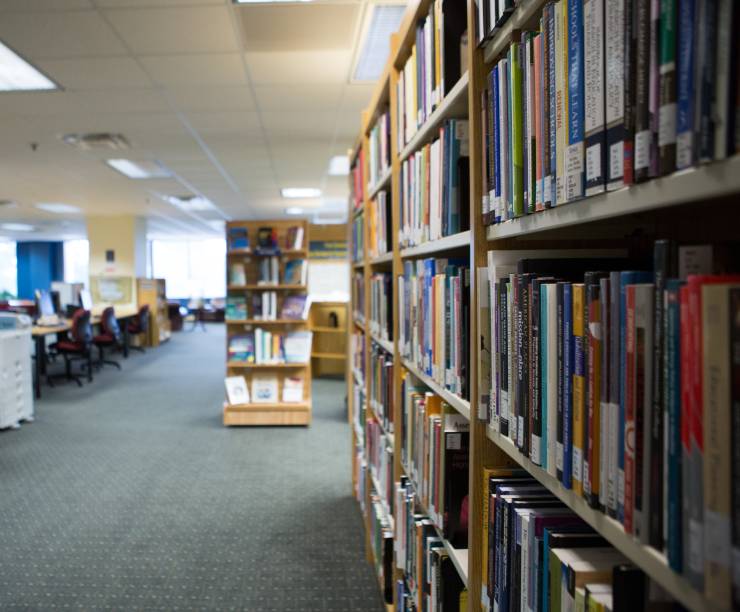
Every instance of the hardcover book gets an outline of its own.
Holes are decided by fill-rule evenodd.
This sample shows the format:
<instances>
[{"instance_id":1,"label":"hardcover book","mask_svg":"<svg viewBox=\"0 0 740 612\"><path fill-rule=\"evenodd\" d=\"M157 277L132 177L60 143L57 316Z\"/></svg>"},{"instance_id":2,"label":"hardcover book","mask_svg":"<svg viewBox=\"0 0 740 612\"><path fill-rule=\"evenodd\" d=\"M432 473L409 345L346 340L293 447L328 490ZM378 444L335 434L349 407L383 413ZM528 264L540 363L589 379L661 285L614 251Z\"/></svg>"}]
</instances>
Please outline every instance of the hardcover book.
<instances>
[{"instance_id":1,"label":"hardcover book","mask_svg":"<svg viewBox=\"0 0 740 612\"><path fill-rule=\"evenodd\" d=\"M252 379L252 391L253 403L276 403L278 400L278 380L275 375L255 374Z\"/></svg>"}]
</instances>

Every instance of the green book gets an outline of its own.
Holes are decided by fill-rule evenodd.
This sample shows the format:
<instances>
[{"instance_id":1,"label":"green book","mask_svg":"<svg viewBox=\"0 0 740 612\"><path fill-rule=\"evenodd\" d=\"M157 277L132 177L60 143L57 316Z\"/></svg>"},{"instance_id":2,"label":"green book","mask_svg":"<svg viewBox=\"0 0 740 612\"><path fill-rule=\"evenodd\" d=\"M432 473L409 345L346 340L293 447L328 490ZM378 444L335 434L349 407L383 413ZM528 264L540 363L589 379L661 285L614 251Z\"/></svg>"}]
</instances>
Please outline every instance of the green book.
<instances>
[{"instance_id":1,"label":"green book","mask_svg":"<svg viewBox=\"0 0 740 612\"><path fill-rule=\"evenodd\" d=\"M512 200L514 217L525 215L524 206L523 181L524 176L523 143L523 122L522 109L523 105L522 92L522 72L520 43L512 42L509 52L509 63L511 75L510 104L512 111L512 140L511 144L512 160Z\"/></svg>"}]
</instances>

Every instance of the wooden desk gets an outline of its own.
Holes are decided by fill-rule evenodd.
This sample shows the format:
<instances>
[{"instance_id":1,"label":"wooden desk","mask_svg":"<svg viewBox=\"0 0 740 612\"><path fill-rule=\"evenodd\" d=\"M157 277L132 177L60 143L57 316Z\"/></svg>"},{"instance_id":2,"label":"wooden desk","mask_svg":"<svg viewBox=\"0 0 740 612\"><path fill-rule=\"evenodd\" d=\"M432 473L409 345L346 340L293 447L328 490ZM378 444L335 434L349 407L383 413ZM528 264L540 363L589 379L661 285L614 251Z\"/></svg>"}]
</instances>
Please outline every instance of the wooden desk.
<instances>
[{"instance_id":1,"label":"wooden desk","mask_svg":"<svg viewBox=\"0 0 740 612\"><path fill-rule=\"evenodd\" d=\"M59 325L53 326L43 326L33 325L32 330L32 336L35 342L35 371L34 392L37 399L41 397L41 379L46 369L46 336L68 332L71 328L72 321L68 319L62 319ZM116 319L122 322L123 342L123 357L128 359L129 347L128 320L136 316L138 311L136 307L123 307L115 312ZM100 324L103 308L95 308L91 317L91 325L95 326Z\"/></svg>"}]
</instances>

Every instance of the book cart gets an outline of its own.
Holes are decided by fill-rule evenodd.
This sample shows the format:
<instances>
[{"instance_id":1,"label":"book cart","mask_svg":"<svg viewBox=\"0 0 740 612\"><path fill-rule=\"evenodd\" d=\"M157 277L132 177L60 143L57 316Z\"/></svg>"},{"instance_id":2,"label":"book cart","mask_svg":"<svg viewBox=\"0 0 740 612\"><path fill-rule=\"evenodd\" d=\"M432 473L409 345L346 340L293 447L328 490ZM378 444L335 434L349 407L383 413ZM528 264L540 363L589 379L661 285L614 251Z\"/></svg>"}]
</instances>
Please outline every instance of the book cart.
<instances>
[{"instance_id":1,"label":"book cart","mask_svg":"<svg viewBox=\"0 0 740 612\"><path fill-rule=\"evenodd\" d=\"M225 426L271 425L309 425L311 421L311 358L305 363L272 363L260 364L229 360L228 349L230 338L261 328L276 334L309 329L308 319L280 319L264 320L255 316L252 306L252 296L255 292L272 291L277 292L277 310L279 314L284 298L292 294L307 294L307 286L282 283L286 262L295 259L308 259L308 222L300 220L269 220L265 221L233 221L226 224L226 232L235 227L246 228L249 244L246 248L229 248L227 243L227 276L231 263L243 262L246 274L246 284L229 284L227 278L227 295L246 296L249 318L242 320L226 320L227 340L226 376L243 375L251 391L253 376L261 374L274 374L278 381L278 401L271 403L254 403L254 396L249 396L253 403L240 405L223 404L223 421ZM280 283L276 284L258 284L258 272L261 260L273 254L258 254L256 247L259 228L271 227L277 233ZM287 376L299 376L303 381L303 401L294 403L282 402L283 382ZM288 231L297 227L303 227L303 245L300 249L285 248Z\"/></svg>"},{"instance_id":2,"label":"book cart","mask_svg":"<svg viewBox=\"0 0 740 612\"><path fill-rule=\"evenodd\" d=\"M464 1L468 23L467 69L407 143L399 151L397 82L416 41L416 24L429 13L433 0L418 0L410 3L398 32L391 37L389 61L366 110L362 113L360 134L349 154L351 160L349 230L352 299L349 309L347 374L349 421L351 426L353 487L362 507L366 529L367 557L379 572L380 587L390 611L398 602L397 582L405 575L395 564L398 542L394 542L393 577L384 576L380 565L378 528L394 533L394 518L385 488L369 468L365 421L369 418L379 422L385 443L393 450L392 483L405 476L400 437L383 429L382 407L368 400L368 373L373 347L381 347L393 358L393 422L399 423L403 376L411 377L470 420L468 549L453 549L449 542L443 542L468 591L464 603L468 610L488 610L484 589L483 542L487 540L488 526L484 524L487 493L484 468L522 467L672 598L691 611L723 609L669 566L665 553L643 543L625 531L621 523L596 508L524 455L511 439L498 433L488 422L488 405L481 405L489 391L481 382L479 269L486 269L489 251L569 249L618 249L641 255L651 251L653 239L714 242L737 240L740 157L736 155L581 199L487 226L482 216L484 148L482 100L492 68L524 30L537 28L547 2L538 0L511 3L505 19L478 43L478 17L487 11L474 0ZM404 262L426 257L462 257L470 261L470 401L445 389L403 357L398 344L399 326L398 278L403 274ZM452 117L469 120L470 230L407 248L399 247L399 204L402 162L438 135L441 124ZM392 339L380 337L370 324L370 279L377 271L392 273ZM371 201L384 189L391 195L391 237L387 253L370 258L367 215ZM373 184L368 184L369 136L379 116L390 110L390 168Z\"/></svg>"}]
</instances>

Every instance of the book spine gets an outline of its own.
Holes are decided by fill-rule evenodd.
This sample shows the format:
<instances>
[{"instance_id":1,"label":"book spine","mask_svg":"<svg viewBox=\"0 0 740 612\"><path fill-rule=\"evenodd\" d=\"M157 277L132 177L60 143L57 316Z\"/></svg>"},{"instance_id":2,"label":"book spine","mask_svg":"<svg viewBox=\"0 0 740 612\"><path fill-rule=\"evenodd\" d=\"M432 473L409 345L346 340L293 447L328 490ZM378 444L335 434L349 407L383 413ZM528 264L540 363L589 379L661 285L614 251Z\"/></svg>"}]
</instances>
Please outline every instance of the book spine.
<instances>
[{"instance_id":1,"label":"book spine","mask_svg":"<svg viewBox=\"0 0 740 612\"><path fill-rule=\"evenodd\" d=\"M564 357L565 348L564 321L564 287L565 283L557 283L557 290L557 378L557 409L556 432L556 476L558 480L562 482L563 478L564 464L564 446L563 442L564 418L564 386L565 380Z\"/></svg>"},{"instance_id":2,"label":"book spine","mask_svg":"<svg viewBox=\"0 0 740 612\"><path fill-rule=\"evenodd\" d=\"M732 609L740 609L740 290L731 288L730 293L729 317L730 327L730 381L731 447L732 451L731 462L731 506L732 510L731 521L732 565Z\"/></svg>"},{"instance_id":3,"label":"book spine","mask_svg":"<svg viewBox=\"0 0 740 612\"><path fill-rule=\"evenodd\" d=\"M658 38L660 31L661 0L650 0L650 33L649 56L650 66L648 102L649 116L649 128L651 134L649 156L649 168L648 173L651 178L659 175L658 134L659 130L660 78L659 74L660 68L659 42Z\"/></svg>"},{"instance_id":4,"label":"book spine","mask_svg":"<svg viewBox=\"0 0 740 612\"><path fill-rule=\"evenodd\" d=\"M528 100L527 104L528 112L527 132L528 140L528 165L527 178L529 198L528 212L532 213L537 210L536 204L538 199L537 182L537 160L540 143L537 136L537 118L539 114L537 103L537 84L535 62L536 55L535 42L535 33L531 32L527 34L528 71L527 82Z\"/></svg>"},{"instance_id":5,"label":"book spine","mask_svg":"<svg viewBox=\"0 0 740 612\"><path fill-rule=\"evenodd\" d=\"M545 102L547 106L546 132L548 154L545 160L547 167L543 188L546 209L556 205L556 180L557 158L556 148L557 130L556 60L555 27L555 7L553 3L548 3L545 7L545 30L547 34L545 51L546 55L546 95Z\"/></svg>"},{"instance_id":6,"label":"book spine","mask_svg":"<svg viewBox=\"0 0 740 612\"><path fill-rule=\"evenodd\" d=\"M624 391L625 395L624 448L624 479L623 526L626 533L634 535L634 511L636 444L635 399L635 286L630 284L626 287L625 332L626 336L625 345L625 380Z\"/></svg>"},{"instance_id":7,"label":"book spine","mask_svg":"<svg viewBox=\"0 0 740 612\"><path fill-rule=\"evenodd\" d=\"M634 382L635 392L634 396L635 412L635 490L634 497L635 501L634 522L636 535L642 543L647 544L649 540L649 519L652 508L652 501L650 492L652 423L653 397L652 393L653 349L653 324L654 308L653 303L654 289L652 285L639 285L636 289L635 318L635 378Z\"/></svg>"},{"instance_id":8,"label":"book spine","mask_svg":"<svg viewBox=\"0 0 740 612\"><path fill-rule=\"evenodd\" d=\"M529 376L530 354L530 331L529 327L530 309L530 275L522 274L519 278L519 344L517 353L518 361L518 386L519 408L518 441L523 454L529 457L530 441L530 381Z\"/></svg>"},{"instance_id":9,"label":"book spine","mask_svg":"<svg viewBox=\"0 0 740 612\"><path fill-rule=\"evenodd\" d=\"M612 271L609 278L609 294L608 298L609 322L609 355L608 384L608 419L607 460L608 464L607 473L607 514L614 519L618 517L618 485L619 481L618 464L618 448L620 425L620 348L620 274Z\"/></svg>"},{"instance_id":10,"label":"book spine","mask_svg":"<svg viewBox=\"0 0 740 612\"><path fill-rule=\"evenodd\" d=\"M541 336L540 332L541 320L541 308L540 303L541 295L539 282L533 280L529 287L529 317L530 321L529 332L530 345L529 356L529 370L528 383L530 394L529 401L530 433L530 457L535 465L542 465L542 420L540 379L541 349Z\"/></svg>"},{"instance_id":11,"label":"book spine","mask_svg":"<svg viewBox=\"0 0 740 612\"><path fill-rule=\"evenodd\" d=\"M604 336L604 330L601 317L601 286L597 283L587 286L587 322L586 326L588 342L588 357L587 372L588 376L587 415L587 457L584 461L584 488L589 505L594 508L603 508L602 482L602 443L605 439L602 422L601 401L602 381L602 353L601 346Z\"/></svg>"},{"instance_id":12,"label":"book spine","mask_svg":"<svg viewBox=\"0 0 740 612\"><path fill-rule=\"evenodd\" d=\"M584 168L584 44L583 9L582 0L567 0L567 39L568 43L567 56L568 61L567 68L567 125L568 143L565 153L565 170L566 174L565 189L565 201L570 201L584 197L585 176Z\"/></svg>"},{"instance_id":13,"label":"book spine","mask_svg":"<svg viewBox=\"0 0 740 612\"><path fill-rule=\"evenodd\" d=\"M623 155L623 185L632 185L635 181L635 157L636 101L635 97L637 73L636 64L636 50L637 46L635 20L636 3L641 0L625 0L623 17L624 45L624 132Z\"/></svg>"},{"instance_id":14,"label":"book spine","mask_svg":"<svg viewBox=\"0 0 740 612\"><path fill-rule=\"evenodd\" d=\"M585 159L585 195L590 196L605 191L607 148L605 118L605 64L604 57L605 41L604 0L583 0L583 21L584 125Z\"/></svg>"},{"instance_id":15,"label":"book spine","mask_svg":"<svg viewBox=\"0 0 740 612\"><path fill-rule=\"evenodd\" d=\"M517 447L521 449L520 427L521 411L521 406L519 392L519 352L521 344L521 337L520 286L517 274L510 274L511 302L510 328L512 332L509 357L510 365L510 430L512 440Z\"/></svg>"},{"instance_id":16,"label":"book spine","mask_svg":"<svg viewBox=\"0 0 740 612\"><path fill-rule=\"evenodd\" d=\"M568 489L572 488L573 429L573 377L575 372L574 361L573 310L572 285L565 282L563 296L563 337L564 341L563 358L564 381L563 386L563 475L562 482L564 487Z\"/></svg>"},{"instance_id":17,"label":"book spine","mask_svg":"<svg viewBox=\"0 0 740 612\"><path fill-rule=\"evenodd\" d=\"M530 130L529 126L531 113L531 102L529 98L529 32L524 32L521 36L521 42L519 46L519 62L521 74L522 126L522 168L523 214L529 213L529 206L530 186L529 175L530 171L529 166L530 144L529 140Z\"/></svg>"},{"instance_id":18,"label":"book spine","mask_svg":"<svg viewBox=\"0 0 740 612\"><path fill-rule=\"evenodd\" d=\"M540 32L534 38L534 140L535 162L535 211L544 210L544 202L543 185L545 170L545 160L547 153L547 145L545 141L545 88L544 69L545 63L544 46L545 34L541 21Z\"/></svg>"},{"instance_id":19,"label":"book spine","mask_svg":"<svg viewBox=\"0 0 740 612\"><path fill-rule=\"evenodd\" d=\"M636 45L635 52L635 68L636 74L634 94L635 98L634 173L635 182L643 181L649 178L652 136L650 120L650 7L652 0L634 0Z\"/></svg>"},{"instance_id":20,"label":"book spine","mask_svg":"<svg viewBox=\"0 0 740 612\"><path fill-rule=\"evenodd\" d=\"M586 339L583 314L584 310L584 284L573 284L572 289L572 316L573 342L572 411L572 487L577 495L583 496L583 461L585 414L585 377L584 346Z\"/></svg>"},{"instance_id":21,"label":"book spine","mask_svg":"<svg viewBox=\"0 0 740 612\"><path fill-rule=\"evenodd\" d=\"M699 163L705 163L713 160L714 150L714 127L713 106L714 91L716 76L716 47L717 43L716 34L717 0L705 0L698 3L699 11L697 22L698 26L696 42L697 46L697 53L695 67L696 75L696 103L695 128L698 132L697 145L698 150L697 155Z\"/></svg>"},{"instance_id":22,"label":"book spine","mask_svg":"<svg viewBox=\"0 0 740 612\"><path fill-rule=\"evenodd\" d=\"M660 0L660 21L659 44L660 76L660 99L658 136L659 174L663 175L672 172L676 166L676 137L677 133L676 114L677 110L676 99L677 84L676 79L676 27L677 5L678 0Z\"/></svg>"},{"instance_id":23,"label":"book spine","mask_svg":"<svg viewBox=\"0 0 740 612\"><path fill-rule=\"evenodd\" d=\"M557 283L547 284L547 345L546 349L547 355L547 368L543 370L543 399L545 395L545 383L547 387L547 401L546 424L542 427L547 433L547 471L553 477L557 477L557 435L558 413L558 349L559 339L557 293Z\"/></svg>"},{"instance_id":24,"label":"book spine","mask_svg":"<svg viewBox=\"0 0 740 612\"><path fill-rule=\"evenodd\" d=\"M521 44L513 41L509 50L510 82L511 137L512 165L512 197L513 217L518 217L524 215L524 154L523 147L524 143L523 130L523 104L521 51Z\"/></svg>"},{"instance_id":25,"label":"book spine","mask_svg":"<svg viewBox=\"0 0 740 612\"><path fill-rule=\"evenodd\" d=\"M624 183L625 78L625 0L607 0L604 6L604 33L605 45L604 52L606 64L605 75L605 145L606 168L606 186L608 190L620 189Z\"/></svg>"},{"instance_id":26,"label":"book spine","mask_svg":"<svg viewBox=\"0 0 740 612\"><path fill-rule=\"evenodd\" d=\"M500 281L499 298L499 324L501 332L500 363L499 369L501 378L500 389L500 433L505 436L509 437L509 395L508 391L509 371L509 359L508 355L509 351L510 331L508 323L509 319L508 314L509 310L508 301L508 288L509 282L507 278Z\"/></svg>"},{"instance_id":27,"label":"book spine","mask_svg":"<svg viewBox=\"0 0 740 612\"><path fill-rule=\"evenodd\" d=\"M501 108L500 107L500 66L497 64L494 68L492 101L493 105L492 119L494 138L493 159L494 167L494 194L492 207L493 211L493 222L498 223L502 220L501 211L502 178L501 175L501 146L503 135L501 128L500 119Z\"/></svg>"},{"instance_id":28,"label":"book spine","mask_svg":"<svg viewBox=\"0 0 740 612\"><path fill-rule=\"evenodd\" d=\"M696 0L678 0L678 44L676 66L677 81L676 106L676 143L675 160L677 169L683 169L692 166L695 160L694 151L694 85L695 71L694 67L695 37L695 6Z\"/></svg>"},{"instance_id":29,"label":"book spine","mask_svg":"<svg viewBox=\"0 0 740 612\"><path fill-rule=\"evenodd\" d=\"M556 199L554 203L561 204L565 202L566 166L566 148L568 144L568 135L567 128L568 118L567 113L568 109L567 104L568 83L567 78L567 56L568 52L567 35L567 11L566 0L564 0L555 4L554 20L555 24L555 85L556 107L556 169L555 173L556 193Z\"/></svg>"},{"instance_id":30,"label":"book spine","mask_svg":"<svg viewBox=\"0 0 740 612\"><path fill-rule=\"evenodd\" d=\"M734 0L718 0L717 6L716 55L716 74L713 109L714 121L714 160L723 160L734 150L733 141L731 113L734 113L734 92L731 93L733 85L732 71L737 60L733 55L737 48L737 43L732 41L732 37L738 35L733 18L733 13L739 11Z\"/></svg>"}]
</instances>

